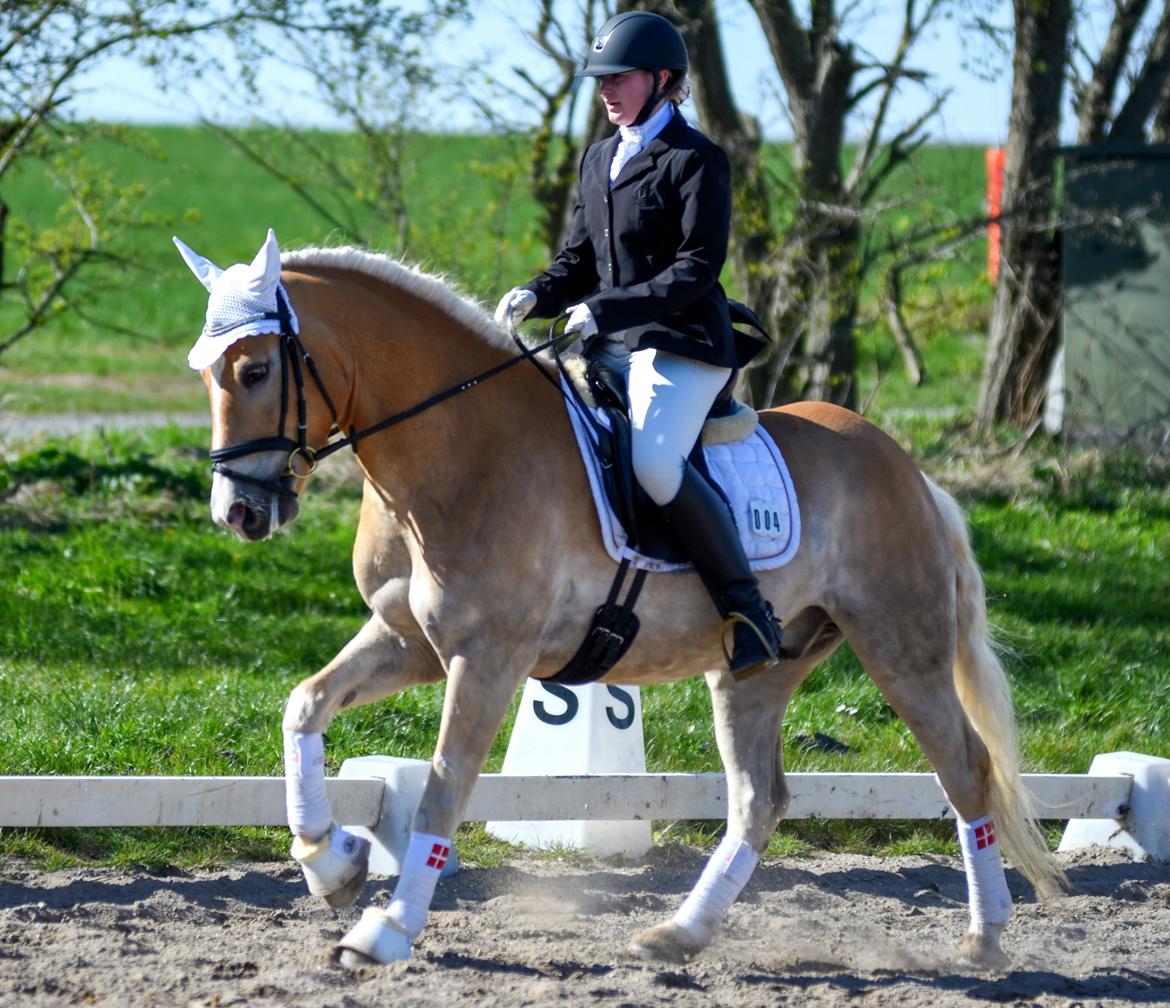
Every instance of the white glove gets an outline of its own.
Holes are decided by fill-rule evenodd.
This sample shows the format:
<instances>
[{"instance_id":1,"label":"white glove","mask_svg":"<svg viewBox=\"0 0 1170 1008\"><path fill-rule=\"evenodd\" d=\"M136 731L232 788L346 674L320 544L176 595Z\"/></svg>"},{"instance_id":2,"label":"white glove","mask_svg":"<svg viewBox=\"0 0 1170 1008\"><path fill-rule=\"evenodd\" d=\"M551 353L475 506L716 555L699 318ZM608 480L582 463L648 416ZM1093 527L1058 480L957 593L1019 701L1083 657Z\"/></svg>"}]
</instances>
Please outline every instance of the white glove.
<instances>
[{"instance_id":1,"label":"white glove","mask_svg":"<svg viewBox=\"0 0 1170 1008\"><path fill-rule=\"evenodd\" d=\"M494 318L495 322L502 327L508 325L509 315L513 324L517 324L525 319L535 306L537 300L536 296L532 291L522 288L513 288L501 298L495 311Z\"/></svg>"},{"instance_id":2,"label":"white glove","mask_svg":"<svg viewBox=\"0 0 1170 1008\"><path fill-rule=\"evenodd\" d=\"M565 334L576 334L584 340L598 333L598 326L589 307L584 302L569 308L570 314L565 329Z\"/></svg>"}]
</instances>

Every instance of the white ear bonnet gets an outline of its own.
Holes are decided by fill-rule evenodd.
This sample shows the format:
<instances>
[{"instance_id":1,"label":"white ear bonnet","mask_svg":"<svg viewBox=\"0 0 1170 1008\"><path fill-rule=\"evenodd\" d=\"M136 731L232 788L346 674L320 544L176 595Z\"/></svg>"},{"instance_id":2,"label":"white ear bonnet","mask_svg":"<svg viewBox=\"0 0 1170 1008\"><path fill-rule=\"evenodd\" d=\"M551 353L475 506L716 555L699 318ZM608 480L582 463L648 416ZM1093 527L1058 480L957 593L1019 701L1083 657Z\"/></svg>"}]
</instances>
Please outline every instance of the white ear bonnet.
<instances>
[{"instance_id":1,"label":"white ear bonnet","mask_svg":"<svg viewBox=\"0 0 1170 1008\"><path fill-rule=\"evenodd\" d=\"M246 336L281 332L278 314L277 291L283 296L293 333L299 332L299 323L280 281L280 251L274 231L269 228L266 240L250 264L238 263L224 270L194 251L176 236L173 240L187 265L209 292L205 323L200 336L188 355L188 364L195 371L211 366L234 342Z\"/></svg>"}]
</instances>

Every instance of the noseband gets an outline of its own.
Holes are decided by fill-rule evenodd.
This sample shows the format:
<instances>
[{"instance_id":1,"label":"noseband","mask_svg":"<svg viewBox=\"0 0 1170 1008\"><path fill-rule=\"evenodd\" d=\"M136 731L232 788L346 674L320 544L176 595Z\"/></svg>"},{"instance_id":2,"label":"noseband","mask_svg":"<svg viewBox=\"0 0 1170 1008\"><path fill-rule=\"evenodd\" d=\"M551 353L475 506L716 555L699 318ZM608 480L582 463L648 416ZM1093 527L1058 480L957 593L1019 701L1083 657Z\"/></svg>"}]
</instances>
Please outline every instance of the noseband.
<instances>
[{"instance_id":1,"label":"noseband","mask_svg":"<svg viewBox=\"0 0 1170 1008\"><path fill-rule=\"evenodd\" d=\"M332 422L331 435L339 432L336 409L314 362L293 328L284 292L277 288L277 311L256 317L280 321L281 403L279 424L275 435L211 450L209 454L213 472L275 493L297 497L293 482L312 476L323 459L346 447L351 447L356 452L360 440L416 416L451 397L467 390L525 360L531 360L545 378L549 377L536 363L535 356L565 340L563 332L534 347L524 347L513 326L510 333L522 352L498 365L446 389L405 410L394 414L362 430L351 428L346 435L331 441L320 449L314 449L307 441L307 409L304 374L307 370L330 412ZM239 472L223 463L248 455L281 450L289 451L285 469L278 479L264 479ZM290 404L288 372L296 395L297 417L297 436L295 440L283 434ZM550 332L555 332L556 324L566 316L561 316L553 322Z\"/></svg>"}]
</instances>

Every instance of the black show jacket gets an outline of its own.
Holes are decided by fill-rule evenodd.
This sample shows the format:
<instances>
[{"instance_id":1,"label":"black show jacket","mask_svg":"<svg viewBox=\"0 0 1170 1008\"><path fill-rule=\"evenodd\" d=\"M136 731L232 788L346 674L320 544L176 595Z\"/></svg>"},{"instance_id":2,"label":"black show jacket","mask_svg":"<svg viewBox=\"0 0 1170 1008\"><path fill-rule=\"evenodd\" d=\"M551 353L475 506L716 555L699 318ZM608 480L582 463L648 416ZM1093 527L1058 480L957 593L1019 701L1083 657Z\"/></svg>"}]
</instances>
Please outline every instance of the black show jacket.
<instances>
[{"instance_id":1,"label":"black show jacket","mask_svg":"<svg viewBox=\"0 0 1170 1008\"><path fill-rule=\"evenodd\" d=\"M548 269L526 286L537 296L534 317L553 317L571 305L583 302L589 307L602 335L624 332L625 343L634 349L652 347L723 367L735 367L743 362L737 353L726 297L718 279L727 254L731 206L729 163L723 151L675 112L661 132L624 166L611 188L608 171L620 137L618 133L589 147L581 159L578 199L567 241Z\"/></svg>"}]
</instances>

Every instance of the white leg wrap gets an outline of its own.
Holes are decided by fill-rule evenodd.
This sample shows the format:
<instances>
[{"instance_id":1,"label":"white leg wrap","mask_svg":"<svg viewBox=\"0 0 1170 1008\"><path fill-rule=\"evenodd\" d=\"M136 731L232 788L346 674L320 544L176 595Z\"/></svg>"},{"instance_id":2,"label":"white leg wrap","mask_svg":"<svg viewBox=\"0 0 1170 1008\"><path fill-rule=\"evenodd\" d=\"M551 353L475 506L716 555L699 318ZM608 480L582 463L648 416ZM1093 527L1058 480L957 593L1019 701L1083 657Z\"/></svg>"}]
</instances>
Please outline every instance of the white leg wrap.
<instances>
[{"instance_id":1,"label":"white leg wrap","mask_svg":"<svg viewBox=\"0 0 1170 1008\"><path fill-rule=\"evenodd\" d=\"M1006 881L993 821L988 815L969 823L958 818L957 829L968 883L970 916L973 929L985 925L1005 926L1012 914L1012 902Z\"/></svg>"},{"instance_id":2,"label":"white leg wrap","mask_svg":"<svg viewBox=\"0 0 1170 1008\"><path fill-rule=\"evenodd\" d=\"M707 863L698 881L673 918L674 923L685 930L701 945L706 945L711 939L727 911L748 881L758 862L758 853L745 842L725 836Z\"/></svg>"},{"instance_id":3,"label":"white leg wrap","mask_svg":"<svg viewBox=\"0 0 1170 1008\"><path fill-rule=\"evenodd\" d=\"M321 838L328 832L332 823L332 816L325 789L323 740L321 733L303 733L284 730L284 755L286 782L286 808L290 830L295 834L312 839Z\"/></svg>"},{"instance_id":4,"label":"white leg wrap","mask_svg":"<svg viewBox=\"0 0 1170 1008\"><path fill-rule=\"evenodd\" d=\"M452 848L451 839L416 832L412 832L399 879L386 913L401 925L410 940L416 938L425 924L438 879L450 856Z\"/></svg>"}]
</instances>

